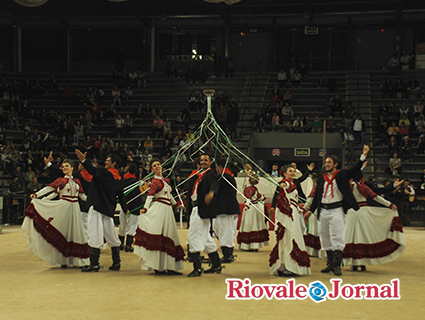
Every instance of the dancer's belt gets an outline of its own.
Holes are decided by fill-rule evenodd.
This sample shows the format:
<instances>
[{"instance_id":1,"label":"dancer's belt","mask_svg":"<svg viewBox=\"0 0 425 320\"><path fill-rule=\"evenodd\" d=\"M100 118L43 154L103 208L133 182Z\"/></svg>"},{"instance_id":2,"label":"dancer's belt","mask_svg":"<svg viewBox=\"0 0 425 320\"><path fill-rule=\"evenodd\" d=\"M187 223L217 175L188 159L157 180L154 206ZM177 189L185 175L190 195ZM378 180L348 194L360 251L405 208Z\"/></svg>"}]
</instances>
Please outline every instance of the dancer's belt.
<instances>
[{"instance_id":1,"label":"dancer's belt","mask_svg":"<svg viewBox=\"0 0 425 320\"><path fill-rule=\"evenodd\" d=\"M338 208L343 206L343 202L342 201L338 201L340 202L330 203L324 204L326 203L321 203L321 207L325 209L333 209Z\"/></svg>"},{"instance_id":2,"label":"dancer's belt","mask_svg":"<svg viewBox=\"0 0 425 320\"><path fill-rule=\"evenodd\" d=\"M167 205L172 206L171 200L167 198L166 198L158 197L160 198L156 198L155 201L155 202L159 202Z\"/></svg>"},{"instance_id":3,"label":"dancer's belt","mask_svg":"<svg viewBox=\"0 0 425 320\"><path fill-rule=\"evenodd\" d=\"M192 205L192 207L197 207L198 205L198 201L191 201Z\"/></svg>"}]
</instances>

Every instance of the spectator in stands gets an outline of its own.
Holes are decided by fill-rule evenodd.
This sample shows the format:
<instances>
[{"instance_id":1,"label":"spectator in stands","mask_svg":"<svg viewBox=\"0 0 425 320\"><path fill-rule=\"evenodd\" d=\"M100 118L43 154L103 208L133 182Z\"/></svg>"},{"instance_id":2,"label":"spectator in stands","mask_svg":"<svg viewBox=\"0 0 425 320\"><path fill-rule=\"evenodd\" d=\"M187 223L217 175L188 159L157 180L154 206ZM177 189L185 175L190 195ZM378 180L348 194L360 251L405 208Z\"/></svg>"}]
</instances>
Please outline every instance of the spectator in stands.
<instances>
[{"instance_id":1,"label":"spectator in stands","mask_svg":"<svg viewBox=\"0 0 425 320\"><path fill-rule=\"evenodd\" d=\"M351 125L353 128L353 134L357 142L357 144L362 144L362 136L365 130L365 126L364 122L359 114L357 114Z\"/></svg>"},{"instance_id":2,"label":"spectator in stands","mask_svg":"<svg viewBox=\"0 0 425 320\"><path fill-rule=\"evenodd\" d=\"M230 132L230 136L232 140L237 140L238 138L237 126L239 119L239 109L235 102L231 102L230 108L227 113L227 123L229 127Z\"/></svg>"},{"instance_id":3,"label":"spectator in stands","mask_svg":"<svg viewBox=\"0 0 425 320\"><path fill-rule=\"evenodd\" d=\"M150 136L147 136L147 138L144 143L144 148L150 153L152 152L153 148L153 141L152 141Z\"/></svg>"},{"instance_id":4,"label":"spectator in stands","mask_svg":"<svg viewBox=\"0 0 425 320\"><path fill-rule=\"evenodd\" d=\"M399 149L399 146L395 136L391 136L390 139L390 141L388 145L388 153L392 155L392 154L397 153L398 153Z\"/></svg>"},{"instance_id":5,"label":"spectator in stands","mask_svg":"<svg viewBox=\"0 0 425 320\"><path fill-rule=\"evenodd\" d=\"M139 70L137 70L137 88L141 88L142 86L146 89L147 88L147 84L146 73L142 72L139 68Z\"/></svg>"},{"instance_id":6,"label":"spectator in stands","mask_svg":"<svg viewBox=\"0 0 425 320\"><path fill-rule=\"evenodd\" d=\"M153 119L152 112L152 110L149 104L146 104L145 108L143 110L143 118L141 119L148 121L152 119Z\"/></svg>"},{"instance_id":7,"label":"spectator in stands","mask_svg":"<svg viewBox=\"0 0 425 320\"><path fill-rule=\"evenodd\" d=\"M382 98L385 98L388 94L388 98L393 98L393 84L388 77L382 85L381 83Z\"/></svg>"},{"instance_id":8,"label":"spectator in stands","mask_svg":"<svg viewBox=\"0 0 425 320\"><path fill-rule=\"evenodd\" d=\"M126 106L129 106L129 101L133 99L134 95L133 88L132 90L131 86L127 86L127 88L124 93L124 97L126 102Z\"/></svg>"},{"instance_id":9,"label":"spectator in stands","mask_svg":"<svg viewBox=\"0 0 425 320\"><path fill-rule=\"evenodd\" d=\"M272 170L270 174L271 176L276 178L280 177L279 171L279 167L277 163L274 163L272 166Z\"/></svg>"},{"instance_id":10,"label":"spectator in stands","mask_svg":"<svg viewBox=\"0 0 425 320\"><path fill-rule=\"evenodd\" d=\"M421 89L419 83L416 78L415 76L412 76L407 85L407 96L413 99L414 98L420 98L421 96Z\"/></svg>"},{"instance_id":11,"label":"spectator in stands","mask_svg":"<svg viewBox=\"0 0 425 320\"><path fill-rule=\"evenodd\" d=\"M334 133L337 129L337 124L332 115L329 115L327 120L326 123L326 131L330 133Z\"/></svg>"},{"instance_id":12,"label":"spectator in stands","mask_svg":"<svg viewBox=\"0 0 425 320\"><path fill-rule=\"evenodd\" d=\"M419 142L417 152L419 154L424 154L425 152L425 135L423 135L419 137Z\"/></svg>"},{"instance_id":13,"label":"spectator in stands","mask_svg":"<svg viewBox=\"0 0 425 320\"><path fill-rule=\"evenodd\" d=\"M293 78L293 87L299 88L300 86L301 88L301 84L302 76L298 70L296 70Z\"/></svg>"},{"instance_id":14,"label":"spectator in stands","mask_svg":"<svg viewBox=\"0 0 425 320\"><path fill-rule=\"evenodd\" d=\"M402 123L407 127L409 128L411 124L409 119L407 118L406 114L403 114L401 119L399 121L399 125L400 127Z\"/></svg>"},{"instance_id":15,"label":"spectator in stands","mask_svg":"<svg viewBox=\"0 0 425 320\"><path fill-rule=\"evenodd\" d=\"M73 144L74 145L79 145L80 139L84 138L84 127L78 120L74 126Z\"/></svg>"},{"instance_id":16,"label":"spectator in stands","mask_svg":"<svg viewBox=\"0 0 425 320\"><path fill-rule=\"evenodd\" d=\"M259 109L254 117L254 125L253 130L260 133L261 132L265 132L265 124L262 111L263 110Z\"/></svg>"},{"instance_id":17,"label":"spectator in stands","mask_svg":"<svg viewBox=\"0 0 425 320\"><path fill-rule=\"evenodd\" d=\"M124 137L128 137L130 132L133 130L133 121L128 114L126 117L124 121L123 131L124 133Z\"/></svg>"},{"instance_id":18,"label":"spectator in stands","mask_svg":"<svg viewBox=\"0 0 425 320\"><path fill-rule=\"evenodd\" d=\"M399 128L399 134L401 138L404 138L405 136L409 137L409 127L404 124L406 123L402 122L401 121Z\"/></svg>"},{"instance_id":19,"label":"spectator in stands","mask_svg":"<svg viewBox=\"0 0 425 320\"><path fill-rule=\"evenodd\" d=\"M115 137L120 138L123 133L124 123L124 118L123 120L120 114L118 114L116 119L115 120L115 124L114 131Z\"/></svg>"},{"instance_id":20,"label":"spectator in stands","mask_svg":"<svg viewBox=\"0 0 425 320\"><path fill-rule=\"evenodd\" d=\"M280 101L280 91L279 86L280 85L276 84L273 89L272 92L272 99L275 104L279 99Z\"/></svg>"},{"instance_id":21,"label":"spectator in stands","mask_svg":"<svg viewBox=\"0 0 425 320\"><path fill-rule=\"evenodd\" d=\"M312 125L312 120L311 122L310 118L308 114L304 117L303 124L304 132L307 133L311 133Z\"/></svg>"},{"instance_id":22,"label":"spectator in stands","mask_svg":"<svg viewBox=\"0 0 425 320\"><path fill-rule=\"evenodd\" d=\"M87 154L91 156L94 152L93 147L94 145L93 140L92 140L90 135L87 135L85 140L83 144L83 153L86 152L87 152Z\"/></svg>"},{"instance_id":23,"label":"spectator in stands","mask_svg":"<svg viewBox=\"0 0 425 320\"><path fill-rule=\"evenodd\" d=\"M334 116L333 114L334 118L337 111L339 113L339 117L342 117L342 112L343 110L342 105L342 101L339 95L337 93L335 96L334 103L335 101L334 112Z\"/></svg>"},{"instance_id":24,"label":"spectator in stands","mask_svg":"<svg viewBox=\"0 0 425 320\"><path fill-rule=\"evenodd\" d=\"M220 127L224 130L226 130L227 120L227 108L221 103L219 108L217 109L216 114L216 120Z\"/></svg>"},{"instance_id":25,"label":"spectator in stands","mask_svg":"<svg viewBox=\"0 0 425 320\"><path fill-rule=\"evenodd\" d=\"M278 84L280 88L284 88L286 84L287 80L287 77L285 71L283 69L278 73L277 78Z\"/></svg>"},{"instance_id":26,"label":"spectator in stands","mask_svg":"<svg viewBox=\"0 0 425 320\"><path fill-rule=\"evenodd\" d=\"M402 144L401 142L399 154L401 159L403 160L403 156L406 155L407 155L407 160L404 161L408 161L412 162L413 160L413 151L411 141L409 140L409 136L404 136L403 139Z\"/></svg>"},{"instance_id":27,"label":"spectator in stands","mask_svg":"<svg viewBox=\"0 0 425 320\"><path fill-rule=\"evenodd\" d=\"M122 106L121 99L121 93L117 86L116 85L112 91L111 90L112 101L112 105L116 106L115 105L115 104L118 100L119 105Z\"/></svg>"},{"instance_id":28,"label":"spectator in stands","mask_svg":"<svg viewBox=\"0 0 425 320\"><path fill-rule=\"evenodd\" d=\"M290 107L292 104L292 95L290 91L288 90L287 90L284 95L283 98L282 104L285 105L287 104L285 103L288 103Z\"/></svg>"},{"instance_id":29,"label":"spectator in stands","mask_svg":"<svg viewBox=\"0 0 425 320\"><path fill-rule=\"evenodd\" d=\"M283 132L287 133L291 133L295 131L293 131L294 127L293 129L291 122L289 120L285 122L284 121Z\"/></svg>"},{"instance_id":30,"label":"spectator in stands","mask_svg":"<svg viewBox=\"0 0 425 320\"><path fill-rule=\"evenodd\" d=\"M356 143L355 138L353 134L353 127L349 125L348 131L343 128L341 128L342 140L342 144L345 145L347 151L347 161L354 161L355 157L354 151L355 143Z\"/></svg>"},{"instance_id":31,"label":"spectator in stands","mask_svg":"<svg viewBox=\"0 0 425 320\"><path fill-rule=\"evenodd\" d=\"M191 111L197 111L198 107L198 103L197 98L195 91L192 91L192 92L188 99L188 105Z\"/></svg>"},{"instance_id":32,"label":"spectator in stands","mask_svg":"<svg viewBox=\"0 0 425 320\"><path fill-rule=\"evenodd\" d=\"M331 74L329 80L328 78L327 86L329 90L329 91L333 92L336 88L337 86L337 82L333 74Z\"/></svg>"},{"instance_id":33,"label":"spectator in stands","mask_svg":"<svg viewBox=\"0 0 425 320\"><path fill-rule=\"evenodd\" d=\"M279 131L280 129L280 119L279 115L275 112L273 113L272 122L272 131L277 131L275 130Z\"/></svg>"},{"instance_id":34,"label":"spectator in stands","mask_svg":"<svg viewBox=\"0 0 425 320\"><path fill-rule=\"evenodd\" d=\"M68 146L69 148L67 138L66 136L62 136L61 141L59 143L59 151L63 153L66 157L68 154L68 150L69 152Z\"/></svg>"},{"instance_id":35,"label":"spectator in stands","mask_svg":"<svg viewBox=\"0 0 425 320\"><path fill-rule=\"evenodd\" d=\"M400 175L402 170L402 161L399 157L397 153L398 152L395 152L392 157L393 158L390 158L387 168L386 167L385 171L389 176Z\"/></svg>"},{"instance_id":36,"label":"spectator in stands","mask_svg":"<svg viewBox=\"0 0 425 320\"><path fill-rule=\"evenodd\" d=\"M395 94L395 98L400 99L402 99L404 96L405 98L405 91L406 89L402 80L400 79L402 78L397 78L393 88Z\"/></svg>"},{"instance_id":37,"label":"spectator in stands","mask_svg":"<svg viewBox=\"0 0 425 320\"><path fill-rule=\"evenodd\" d=\"M155 120L158 115L161 119L163 116L163 111L161 107L162 107L160 103L158 103L151 111L152 116L153 120L154 118Z\"/></svg>"},{"instance_id":38,"label":"spectator in stands","mask_svg":"<svg viewBox=\"0 0 425 320\"><path fill-rule=\"evenodd\" d=\"M50 150L51 137L50 133L46 132L47 131L42 131L42 135L40 145L41 145L41 149L47 152Z\"/></svg>"},{"instance_id":39,"label":"spectator in stands","mask_svg":"<svg viewBox=\"0 0 425 320\"><path fill-rule=\"evenodd\" d=\"M382 145L380 144L386 145L388 141L387 124L383 115L381 115L379 120L377 124L376 131L376 137L374 138L378 139L378 143L377 141L376 145Z\"/></svg>"},{"instance_id":40,"label":"spectator in stands","mask_svg":"<svg viewBox=\"0 0 425 320\"><path fill-rule=\"evenodd\" d=\"M399 62L397 54L394 54L392 58L388 61L387 67L390 73L390 74L394 75L397 74L399 66Z\"/></svg>"},{"instance_id":41,"label":"spectator in stands","mask_svg":"<svg viewBox=\"0 0 425 320\"><path fill-rule=\"evenodd\" d=\"M404 114L405 116L406 114L407 119L410 115L410 111L409 108L404 100L403 102L402 100L402 104L399 109L399 117L402 118Z\"/></svg>"},{"instance_id":42,"label":"spectator in stands","mask_svg":"<svg viewBox=\"0 0 425 320\"><path fill-rule=\"evenodd\" d=\"M292 125L293 131L293 132L297 133L301 133L304 132L304 126L303 122L300 117L299 114L294 121Z\"/></svg>"},{"instance_id":43,"label":"spectator in stands","mask_svg":"<svg viewBox=\"0 0 425 320\"><path fill-rule=\"evenodd\" d=\"M399 135L399 128L396 123L396 122L393 121L390 127L389 126L387 131L389 136L391 137L394 136L398 141Z\"/></svg>"},{"instance_id":44,"label":"spectator in stands","mask_svg":"<svg viewBox=\"0 0 425 320\"><path fill-rule=\"evenodd\" d=\"M341 117L342 115L343 124L346 128L349 127L355 115L354 107L353 109L351 102L347 102L347 103L343 109Z\"/></svg>"},{"instance_id":45,"label":"spectator in stands","mask_svg":"<svg viewBox=\"0 0 425 320\"><path fill-rule=\"evenodd\" d=\"M19 126L18 128L19 122L19 118L17 112L16 112L14 107L13 106L10 108L9 117L10 129L11 131L14 126L16 130L19 130Z\"/></svg>"},{"instance_id":46,"label":"spectator in stands","mask_svg":"<svg viewBox=\"0 0 425 320\"><path fill-rule=\"evenodd\" d=\"M423 109L424 110L422 103L421 105L421 101L418 100L416 104L413 107L413 112L412 117L417 117L417 116L423 119L424 117Z\"/></svg>"},{"instance_id":47,"label":"spectator in stands","mask_svg":"<svg viewBox=\"0 0 425 320\"><path fill-rule=\"evenodd\" d=\"M311 126L312 128L311 132L314 133L321 133L323 130L323 124L322 120L320 120L317 114L312 122Z\"/></svg>"},{"instance_id":48,"label":"spectator in stands","mask_svg":"<svg viewBox=\"0 0 425 320\"><path fill-rule=\"evenodd\" d=\"M411 208L412 204L415 200L416 193L413 187L410 183L410 179L405 179L403 184L402 187L403 192L401 193L403 194L402 201L402 205L400 209L400 218L402 219L403 225L408 226L410 225L411 217Z\"/></svg>"},{"instance_id":49,"label":"spectator in stands","mask_svg":"<svg viewBox=\"0 0 425 320\"><path fill-rule=\"evenodd\" d=\"M30 137L31 145L32 150L38 151L39 149L40 144L41 140L41 137L36 128L33 132Z\"/></svg>"},{"instance_id":50,"label":"spectator in stands","mask_svg":"<svg viewBox=\"0 0 425 320\"><path fill-rule=\"evenodd\" d=\"M381 105L379 109L379 116L383 116L385 120L387 118L389 110L389 108L386 102L384 100Z\"/></svg>"},{"instance_id":51,"label":"spectator in stands","mask_svg":"<svg viewBox=\"0 0 425 320\"><path fill-rule=\"evenodd\" d=\"M3 148L1 156L1 162L4 169L10 174L14 171L14 167L11 159L11 155L8 151L7 148Z\"/></svg>"},{"instance_id":52,"label":"spectator in stands","mask_svg":"<svg viewBox=\"0 0 425 320\"><path fill-rule=\"evenodd\" d=\"M9 99L9 85L5 77L2 77L0 83L0 99Z\"/></svg>"},{"instance_id":53,"label":"spectator in stands","mask_svg":"<svg viewBox=\"0 0 425 320\"><path fill-rule=\"evenodd\" d=\"M140 103L136 108L134 112L133 116L135 120L136 121L141 120L143 117L144 111L142 103Z\"/></svg>"},{"instance_id":54,"label":"spectator in stands","mask_svg":"<svg viewBox=\"0 0 425 320\"><path fill-rule=\"evenodd\" d=\"M189 128L192 124L191 114L189 108L185 107L181 112L181 119L185 127L185 131L188 131Z\"/></svg>"},{"instance_id":55,"label":"spectator in stands","mask_svg":"<svg viewBox=\"0 0 425 320\"><path fill-rule=\"evenodd\" d=\"M10 192L11 192L15 193L20 192L24 190L23 183L17 176L14 176L12 182L10 184L9 188Z\"/></svg>"},{"instance_id":56,"label":"spectator in stands","mask_svg":"<svg viewBox=\"0 0 425 320\"><path fill-rule=\"evenodd\" d=\"M169 132L171 129L171 122L169 118L170 117L166 117L164 122L163 125L163 131L162 136L165 137L168 131Z\"/></svg>"},{"instance_id":57,"label":"spectator in stands","mask_svg":"<svg viewBox=\"0 0 425 320\"><path fill-rule=\"evenodd\" d=\"M285 122L292 119L293 115L293 110L289 103L287 101L282 109L281 114L282 112L282 121L286 121Z\"/></svg>"},{"instance_id":58,"label":"spectator in stands","mask_svg":"<svg viewBox=\"0 0 425 320\"><path fill-rule=\"evenodd\" d=\"M197 99L198 109L201 113L202 112L205 110L207 104L206 97L203 93L204 92L200 91L198 96Z\"/></svg>"},{"instance_id":59,"label":"spectator in stands","mask_svg":"<svg viewBox=\"0 0 425 320\"><path fill-rule=\"evenodd\" d=\"M161 136L162 138L164 129L163 127L164 123L162 119L161 119L159 115L158 114L153 122L153 127L152 132L156 139L157 138L160 136Z\"/></svg>"},{"instance_id":60,"label":"spectator in stands","mask_svg":"<svg viewBox=\"0 0 425 320\"><path fill-rule=\"evenodd\" d=\"M111 104L109 109L106 111L105 116L107 118L116 118L116 110L114 104Z\"/></svg>"},{"instance_id":61,"label":"spectator in stands","mask_svg":"<svg viewBox=\"0 0 425 320\"><path fill-rule=\"evenodd\" d=\"M399 112L397 111L395 106L393 102L390 102L390 108L388 114L388 120L390 123L394 122L398 123L399 119Z\"/></svg>"},{"instance_id":62,"label":"spectator in stands","mask_svg":"<svg viewBox=\"0 0 425 320\"><path fill-rule=\"evenodd\" d=\"M28 194L32 194L38 191L42 188L41 184L38 181L38 180L37 176L33 176L26 188L26 191Z\"/></svg>"},{"instance_id":63,"label":"spectator in stands","mask_svg":"<svg viewBox=\"0 0 425 320\"><path fill-rule=\"evenodd\" d=\"M92 117L92 120L94 124L99 125L100 123L101 118L100 111L101 111L96 102L95 102L91 108L90 109L90 113Z\"/></svg>"}]
</instances>

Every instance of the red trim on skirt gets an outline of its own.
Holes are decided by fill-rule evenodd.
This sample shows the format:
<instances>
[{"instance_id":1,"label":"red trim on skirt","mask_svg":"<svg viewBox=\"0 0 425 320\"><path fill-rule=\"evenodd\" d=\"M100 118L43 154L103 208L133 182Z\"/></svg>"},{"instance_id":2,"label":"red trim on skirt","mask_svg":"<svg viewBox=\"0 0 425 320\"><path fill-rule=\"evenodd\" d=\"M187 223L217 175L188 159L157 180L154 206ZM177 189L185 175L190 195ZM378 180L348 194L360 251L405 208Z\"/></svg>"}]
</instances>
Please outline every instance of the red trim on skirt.
<instances>
[{"instance_id":1,"label":"red trim on skirt","mask_svg":"<svg viewBox=\"0 0 425 320\"><path fill-rule=\"evenodd\" d=\"M316 250L320 250L321 248L321 246L320 237L312 235L313 234L305 234L304 237L305 245L312 248Z\"/></svg>"},{"instance_id":2,"label":"red trim on skirt","mask_svg":"<svg viewBox=\"0 0 425 320\"><path fill-rule=\"evenodd\" d=\"M87 243L81 244L72 242L68 242L66 238L55 228L51 225L49 221L44 219L36 210L32 202L28 207L25 212L25 216L32 219L36 230L45 240L62 254L65 258L72 257L84 259L89 258L89 254L90 250Z\"/></svg>"},{"instance_id":3,"label":"red trim on skirt","mask_svg":"<svg viewBox=\"0 0 425 320\"><path fill-rule=\"evenodd\" d=\"M180 261L184 260L185 253L181 245L175 246L174 242L171 238L160 235L155 235L149 234L139 228L137 228L135 236L135 241L134 245L142 247L150 251L159 251L164 252L175 259L176 261Z\"/></svg>"},{"instance_id":4,"label":"red trim on skirt","mask_svg":"<svg viewBox=\"0 0 425 320\"><path fill-rule=\"evenodd\" d=\"M293 248L290 254L291 258L301 267L310 267L310 259L306 251L301 251L298 246L294 239L292 241ZM276 231L276 243L270 255L269 262L270 267L276 263L279 258L279 242L282 240L285 233L285 227L278 221L278 228Z\"/></svg>"},{"instance_id":5,"label":"red trim on skirt","mask_svg":"<svg viewBox=\"0 0 425 320\"><path fill-rule=\"evenodd\" d=\"M260 243L268 241L269 241L269 234L267 229L263 229L263 230L247 232L239 232L237 238L237 242L238 244L245 243L243 244Z\"/></svg>"},{"instance_id":6,"label":"red trim on skirt","mask_svg":"<svg viewBox=\"0 0 425 320\"><path fill-rule=\"evenodd\" d=\"M396 251L401 245L397 243L391 239L387 239L378 243L370 244L364 244L360 243L356 244L350 243L346 244L343 253L343 258L348 259L348 258L355 259L369 258L370 259L377 258L381 258L389 255Z\"/></svg>"}]
</instances>

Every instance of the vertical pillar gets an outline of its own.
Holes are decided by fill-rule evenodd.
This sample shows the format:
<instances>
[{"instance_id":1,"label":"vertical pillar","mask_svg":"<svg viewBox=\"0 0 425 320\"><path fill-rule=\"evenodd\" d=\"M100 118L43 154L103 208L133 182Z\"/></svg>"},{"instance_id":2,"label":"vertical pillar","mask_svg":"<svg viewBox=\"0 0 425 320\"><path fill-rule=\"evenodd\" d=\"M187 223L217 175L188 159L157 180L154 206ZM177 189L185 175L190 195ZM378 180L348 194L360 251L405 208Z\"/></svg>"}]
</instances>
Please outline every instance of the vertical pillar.
<instances>
[{"instance_id":1,"label":"vertical pillar","mask_svg":"<svg viewBox=\"0 0 425 320\"><path fill-rule=\"evenodd\" d=\"M151 33L151 60L150 58L151 63L150 68L150 72L153 73L155 68L155 30L154 21L152 18Z\"/></svg>"}]
</instances>

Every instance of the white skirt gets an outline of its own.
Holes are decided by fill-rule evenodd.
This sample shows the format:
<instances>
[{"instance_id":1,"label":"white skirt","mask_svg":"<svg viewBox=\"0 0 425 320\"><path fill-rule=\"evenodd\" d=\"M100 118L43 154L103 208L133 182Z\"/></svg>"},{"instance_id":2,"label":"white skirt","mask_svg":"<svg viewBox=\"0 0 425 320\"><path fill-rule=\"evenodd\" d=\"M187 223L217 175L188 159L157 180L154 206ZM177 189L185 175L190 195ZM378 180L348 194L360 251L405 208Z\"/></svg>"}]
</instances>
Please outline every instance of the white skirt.
<instances>
[{"instance_id":1,"label":"white skirt","mask_svg":"<svg viewBox=\"0 0 425 320\"><path fill-rule=\"evenodd\" d=\"M251 206L251 207L242 213L241 223L239 228L239 232L237 237L238 249L245 250L252 250L261 248L269 245L269 235L263 214L261 214L255 206Z\"/></svg>"},{"instance_id":2,"label":"white skirt","mask_svg":"<svg viewBox=\"0 0 425 320\"><path fill-rule=\"evenodd\" d=\"M308 220L308 226L307 231L304 236L304 237L306 248L307 253L311 256L315 257L319 257L319 253L321 248L319 233L319 225L316 214L317 214L317 209L314 214L311 214Z\"/></svg>"},{"instance_id":3,"label":"white skirt","mask_svg":"<svg viewBox=\"0 0 425 320\"><path fill-rule=\"evenodd\" d=\"M357 211L349 210L347 216L345 228L345 240L346 244L343 253L343 259L344 265L352 265L356 266L361 265L376 265L389 262L398 258L405 251L405 244L401 221L396 211L386 208L363 206Z\"/></svg>"},{"instance_id":4,"label":"white skirt","mask_svg":"<svg viewBox=\"0 0 425 320\"><path fill-rule=\"evenodd\" d=\"M89 249L78 202L72 202L65 200L59 200L51 201L34 199L26 210L22 227L26 234L28 248L38 257L52 265L85 266L90 264L89 259Z\"/></svg>"},{"instance_id":5,"label":"white skirt","mask_svg":"<svg viewBox=\"0 0 425 320\"><path fill-rule=\"evenodd\" d=\"M291 206L293 213L293 222L291 217L282 213L277 207L275 216L276 226L275 232L276 236L276 243L270 255L269 264L271 274L276 274L278 270L282 271L282 267L298 275L311 275L310 260L305 246L302 228L303 223L302 218L297 209Z\"/></svg>"},{"instance_id":6,"label":"white skirt","mask_svg":"<svg viewBox=\"0 0 425 320\"><path fill-rule=\"evenodd\" d=\"M142 270L156 270L160 271L171 270L176 271L184 269L184 251L182 247L177 228L172 208L171 206L158 202L154 202L147 212L139 216L139 224L135 234L134 253L140 257L141 267Z\"/></svg>"}]
</instances>

